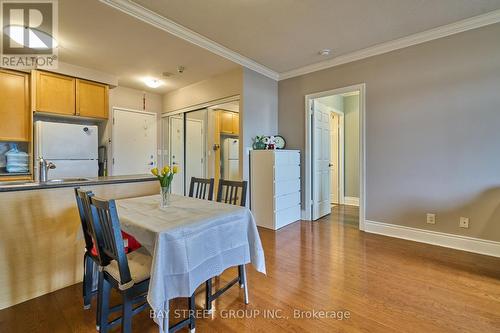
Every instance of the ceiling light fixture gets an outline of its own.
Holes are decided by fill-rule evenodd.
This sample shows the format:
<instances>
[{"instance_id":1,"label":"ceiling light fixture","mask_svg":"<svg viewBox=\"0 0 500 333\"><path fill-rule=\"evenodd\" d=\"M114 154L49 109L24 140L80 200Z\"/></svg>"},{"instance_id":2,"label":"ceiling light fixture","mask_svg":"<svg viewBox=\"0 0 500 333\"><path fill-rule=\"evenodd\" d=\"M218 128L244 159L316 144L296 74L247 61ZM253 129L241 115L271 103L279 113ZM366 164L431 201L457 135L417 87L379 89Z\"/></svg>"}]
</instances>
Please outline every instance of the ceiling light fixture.
<instances>
[{"instance_id":1,"label":"ceiling light fixture","mask_svg":"<svg viewBox=\"0 0 500 333\"><path fill-rule=\"evenodd\" d=\"M328 48L324 49L323 49L318 52L319 55L324 56L328 56L330 55L332 50L330 49L326 49Z\"/></svg>"},{"instance_id":2,"label":"ceiling light fixture","mask_svg":"<svg viewBox=\"0 0 500 333\"><path fill-rule=\"evenodd\" d=\"M151 88L157 88L164 84L163 83L161 80L153 78L148 77L143 80L146 85Z\"/></svg>"}]
</instances>

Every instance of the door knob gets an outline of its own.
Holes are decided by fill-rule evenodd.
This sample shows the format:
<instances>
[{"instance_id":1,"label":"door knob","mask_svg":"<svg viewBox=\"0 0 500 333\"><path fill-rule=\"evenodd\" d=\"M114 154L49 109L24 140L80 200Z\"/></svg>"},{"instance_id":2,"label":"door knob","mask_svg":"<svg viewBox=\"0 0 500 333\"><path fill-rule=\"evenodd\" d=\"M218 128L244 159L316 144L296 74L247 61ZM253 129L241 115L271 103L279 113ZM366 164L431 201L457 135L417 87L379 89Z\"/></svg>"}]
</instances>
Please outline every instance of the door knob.
<instances>
[{"instance_id":1,"label":"door knob","mask_svg":"<svg viewBox=\"0 0 500 333\"><path fill-rule=\"evenodd\" d=\"M334 165L331 163L328 164L329 167L333 167Z\"/></svg>"}]
</instances>

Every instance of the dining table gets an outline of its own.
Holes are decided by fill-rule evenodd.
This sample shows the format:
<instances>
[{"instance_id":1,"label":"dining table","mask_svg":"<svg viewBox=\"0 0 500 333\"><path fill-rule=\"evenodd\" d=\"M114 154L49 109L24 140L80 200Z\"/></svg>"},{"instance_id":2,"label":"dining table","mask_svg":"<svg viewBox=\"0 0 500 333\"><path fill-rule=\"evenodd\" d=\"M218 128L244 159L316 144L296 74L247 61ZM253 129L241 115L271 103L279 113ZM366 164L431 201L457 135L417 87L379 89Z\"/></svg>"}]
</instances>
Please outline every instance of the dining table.
<instances>
[{"instance_id":1,"label":"dining table","mask_svg":"<svg viewBox=\"0 0 500 333\"><path fill-rule=\"evenodd\" d=\"M129 198L115 201L122 230L134 236L152 256L151 274L147 300L154 313L153 319L159 326L160 332L168 331L168 318L169 300L179 297L190 297L200 285L211 278L219 275L228 268L251 263L258 272L266 274L264 251L253 215L249 208L172 194L168 207L160 208L160 195Z\"/></svg>"}]
</instances>

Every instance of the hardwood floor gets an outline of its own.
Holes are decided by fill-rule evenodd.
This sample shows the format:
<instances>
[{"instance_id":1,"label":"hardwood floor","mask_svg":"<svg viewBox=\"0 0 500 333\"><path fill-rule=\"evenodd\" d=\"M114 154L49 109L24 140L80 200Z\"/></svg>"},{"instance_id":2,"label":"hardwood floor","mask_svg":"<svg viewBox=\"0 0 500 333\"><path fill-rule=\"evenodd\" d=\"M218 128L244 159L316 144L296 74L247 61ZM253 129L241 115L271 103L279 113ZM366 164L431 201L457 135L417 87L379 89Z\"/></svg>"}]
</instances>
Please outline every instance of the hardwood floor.
<instances>
[{"instance_id":1,"label":"hardwood floor","mask_svg":"<svg viewBox=\"0 0 500 333\"><path fill-rule=\"evenodd\" d=\"M376 235L363 233L357 230L357 211L356 207L336 206L331 215L318 222L297 222L276 232L264 229L260 230L266 256L268 276L257 273L249 266L250 305L244 306L242 289L233 288L214 303L216 311L213 318L197 318L197 332L454 332L500 332L500 259ZM78 284L4 310L0 311L0 332L95 332L94 310L82 310L81 284ZM314 311L348 311L349 318L294 318L294 311L310 311L302 314L312 316ZM133 319L134 332L157 332L157 328L146 312ZM175 309L186 309L186 300L178 300L171 306ZM235 276L235 270L229 270L220 279L225 282ZM197 299L197 306L202 309L204 294L201 289ZM252 318L238 318L244 314L257 314ZM323 314L331 316L348 313L329 312ZM268 318L272 315L289 318Z\"/></svg>"}]
</instances>

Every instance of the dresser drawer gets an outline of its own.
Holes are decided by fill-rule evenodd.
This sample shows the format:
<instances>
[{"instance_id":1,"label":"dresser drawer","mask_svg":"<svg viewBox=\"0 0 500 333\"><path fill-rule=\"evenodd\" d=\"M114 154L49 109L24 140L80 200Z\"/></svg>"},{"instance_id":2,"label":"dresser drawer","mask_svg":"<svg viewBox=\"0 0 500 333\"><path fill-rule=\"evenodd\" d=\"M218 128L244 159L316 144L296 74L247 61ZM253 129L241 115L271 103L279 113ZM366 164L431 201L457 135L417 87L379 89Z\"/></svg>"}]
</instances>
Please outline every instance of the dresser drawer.
<instances>
[{"instance_id":1,"label":"dresser drawer","mask_svg":"<svg viewBox=\"0 0 500 333\"><path fill-rule=\"evenodd\" d=\"M301 197L301 193L299 192L296 192L292 193L276 197L275 198L275 211L279 211L285 209L298 205L300 205Z\"/></svg>"},{"instance_id":2,"label":"dresser drawer","mask_svg":"<svg viewBox=\"0 0 500 333\"><path fill-rule=\"evenodd\" d=\"M300 165L300 153L298 152L281 152L277 151L275 154L275 166L292 165Z\"/></svg>"},{"instance_id":3,"label":"dresser drawer","mask_svg":"<svg viewBox=\"0 0 500 333\"><path fill-rule=\"evenodd\" d=\"M278 229L289 224L294 222L300 220L301 214L301 207L302 206L298 205L276 212L276 213L275 219L276 217L275 225L276 223L276 229Z\"/></svg>"},{"instance_id":4,"label":"dresser drawer","mask_svg":"<svg viewBox=\"0 0 500 333\"><path fill-rule=\"evenodd\" d=\"M290 166L278 168L275 167L274 170L275 179L276 181L285 180L295 180L300 178L300 168L297 164L297 166L293 165L290 165Z\"/></svg>"},{"instance_id":5,"label":"dresser drawer","mask_svg":"<svg viewBox=\"0 0 500 333\"><path fill-rule=\"evenodd\" d=\"M275 181L275 190L274 188L275 193L274 194L276 197L296 192L300 191L300 179L295 179L293 180L287 180Z\"/></svg>"}]
</instances>

